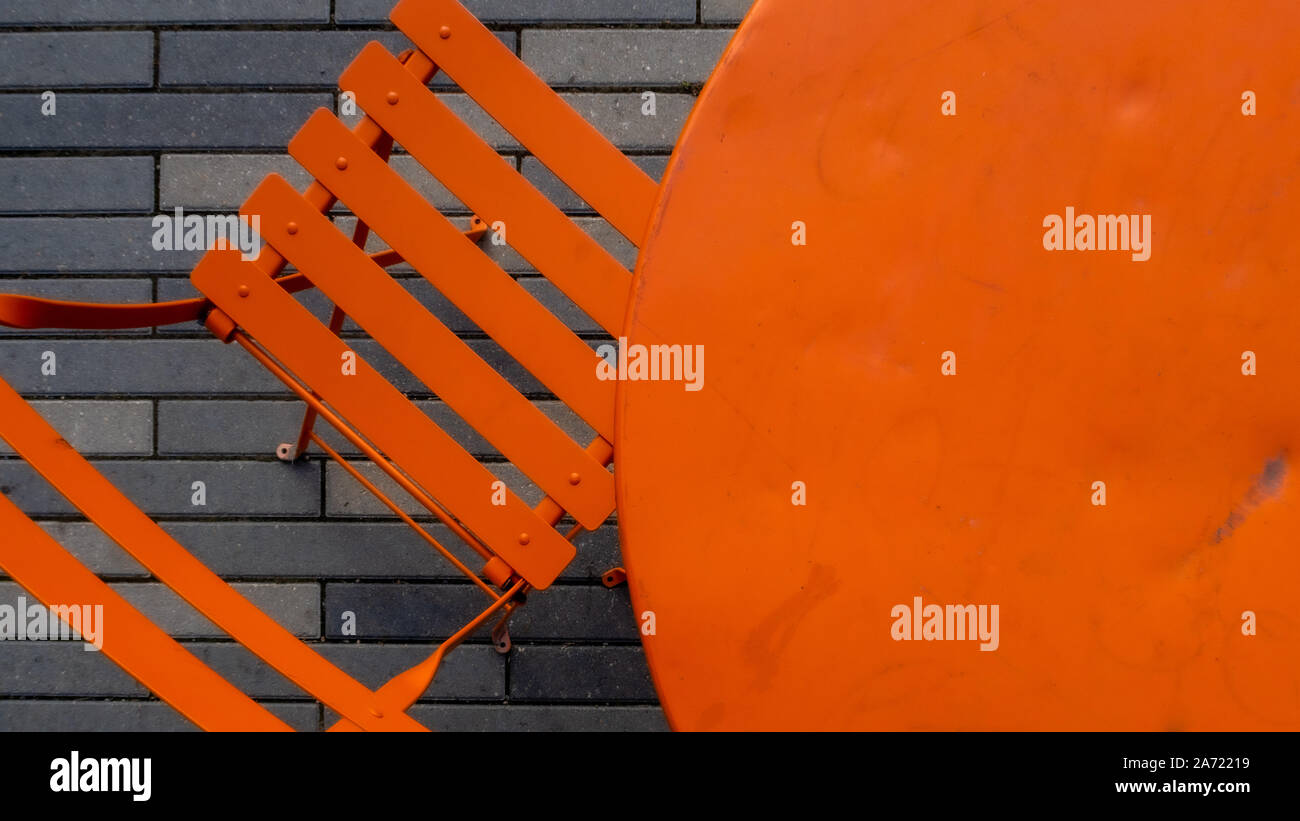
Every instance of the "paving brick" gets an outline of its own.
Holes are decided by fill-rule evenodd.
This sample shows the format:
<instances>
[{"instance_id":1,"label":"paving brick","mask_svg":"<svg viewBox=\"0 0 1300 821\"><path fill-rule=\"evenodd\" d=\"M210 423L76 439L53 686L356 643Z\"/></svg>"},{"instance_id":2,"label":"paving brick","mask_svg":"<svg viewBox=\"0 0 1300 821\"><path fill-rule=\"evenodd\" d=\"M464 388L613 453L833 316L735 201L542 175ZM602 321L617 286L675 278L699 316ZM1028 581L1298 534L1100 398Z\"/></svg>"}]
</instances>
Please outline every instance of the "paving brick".
<instances>
[{"instance_id":1,"label":"paving brick","mask_svg":"<svg viewBox=\"0 0 1300 821\"><path fill-rule=\"evenodd\" d=\"M732 35L728 30L661 30L545 29L526 31L522 41L522 58L536 73L554 87L573 86L663 86L704 83Z\"/></svg>"},{"instance_id":2,"label":"paving brick","mask_svg":"<svg viewBox=\"0 0 1300 821\"><path fill-rule=\"evenodd\" d=\"M319 464L287 464L268 462L203 461L131 461L95 462L96 468L134 503L150 515L215 516L314 516L319 514ZM74 513L72 505L48 485L26 463L14 460L0 460L0 490L30 516L64 515ZM194 481L203 481L206 487L206 506L191 505Z\"/></svg>"},{"instance_id":3,"label":"paving brick","mask_svg":"<svg viewBox=\"0 0 1300 821\"><path fill-rule=\"evenodd\" d=\"M306 86L335 88L342 72L368 42L378 41L395 55L413 46L399 31L294 31L252 32L206 31L202 32L166 32L162 33L159 66L159 81L162 86ZM500 32L497 36L514 52L516 36L513 32ZM434 80L434 86L449 86L451 81L440 73Z\"/></svg>"},{"instance_id":4,"label":"paving brick","mask_svg":"<svg viewBox=\"0 0 1300 821\"><path fill-rule=\"evenodd\" d=\"M145 578L149 576L149 572L117 545L96 526L87 522L62 521L40 523L41 528L93 571L105 578ZM0 578L5 576L0 570Z\"/></svg>"},{"instance_id":5,"label":"paving brick","mask_svg":"<svg viewBox=\"0 0 1300 821\"><path fill-rule=\"evenodd\" d=\"M502 699L505 694L505 660L491 646L462 646L447 656L433 685L423 696L423 700L453 699L476 700ZM191 652L242 691L257 699L286 699L311 697L240 644L220 642L188 645ZM375 645L314 643L313 649L370 689L377 689L393 677L424 660L431 652L430 645ZM333 723L335 716L330 710L327 723Z\"/></svg>"},{"instance_id":6,"label":"paving brick","mask_svg":"<svg viewBox=\"0 0 1300 821\"><path fill-rule=\"evenodd\" d=\"M535 157L529 156L522 159L521 167L523 175L550 200L567 213L591 212L592 208ZM635 164L643 170L655 181L661 180L669 158L661 154L660 156L639 156L632 158Z\"/></svg>"},{"instance_id":7,"label":"paving brick","mask_svg":"<svg viewBox=\"0 0 1300 821\"><path fill-rule=\"evenodd\" d=\"M226 578L427 579L462 580L460 574L402 522L165 522L162 527L215 572ZM617 527L609 525L577 537L578 556L562 575L562 579L593 579L620 562ZM133 562L119 560L87 535L71 530L70 550L89 561L91 567L102 572L128 573ZM441 524L425 525L431 534L474 570L481 568L483 561ZM46 529L72 526L49 524Z\"/></svg>"},{"instance_id":8,"label":"paving brick","mask_svg":"<svg viewBox=\"0 0 1300 821\"><path fill-rule=\"evenodd\" d=\"M520 608L511 621L511 635L517 640L634 641L640 639L637 622L633 614L626 585L609 590L602 585L556 585L530 596L527 606Z\"/></svg>"},{"instance_id":9,"label":"paving brick","mask_svg":"<svg viewBox=\"0 0 1300 821\"><path fill-rule=\"evenodd\" d=\"M409 715L432 730L446 732L656 732L669 730L662 709L656 706L636 706L504 705L418 704L409 711ZM0 726L3 726L3 702L0 702Z\"/></svg>"},{"instance_id":10,"label":"paving brick","mask_svg":"<svg viewBox=\"0 0 1300 821\"><path fill-rule=\"evenodd\" d=\"M101 652L86 651L82 642L58 642L4 641L0 644L0 696L98 696L143 697L149 692ZM0 603L15 606L17 597L24 594L11 583L0 584Z\"/></svg>"},{"instance_id":11,"label":"paving brick","mask_svg":"<svg viewBox=\"0 0 1300 821\"><path fill-rule=\"evenodd\" d=\"M0 376L18 391L31 395L85 396L102 393L158 395L193 394L270 394L288 397L290 392L240 348L210 339L142 339L126 347L110 340L10 340L0 347ZM537 398L549 398L541 384L490 340L469 340L468 345L519 390ZM410 393L428 395L429 391L371 340L349 340L350 347L401 390ZM57 374L50 376L41 375L42 356L47 350L56 354Z\"/></svg>"},{"instance_id":12,"label":"paving brick","mask_svg":"<svg viewBox=\"0 0 1300 821\"><path fill-rule=\"evenodd\" d=\"M150 217L12 217L0 219L0 271L20 273L127 273L172 271L188 273L201 256L201 252L185 251L158 251L153 248L152 240L156 230Z\"/></svg>"},{"instance_id":13,"label":"paving brick","mask_svg":"<svg viewBox=\"0 0 1300 821\"><path fill-rule=\"evenodd\" d=\"M702 23L735 23L742 20L753 4L753 0L701 0L700 10Z\"/></svg>"},{"instance_id":14,"label":"paving brick","mask_svg":"<svg viewBox=\"0 0 1300 821\"><path fill-rule=\"evenodd\" d=\"M161 33L159 59L159 81L161 86L311 86L335 88L341 73L366 43L376 39L394 53L411 47L409 40L397 32L364 31L348 32L326 31L181 31Z\"/></svg>"},{"instance_id":15,"label":"paving brick","mask_svg":"<svg viewBox=\"0 0 1300 821\"><path fill-rule=\"evenodd\" d=\"M159 407L159 454L166 455L223 454L269 455L281 443L296 437L305 405L297 401L279 402L227 400L223 401L188 401L162 402ZM415 404L474 455L486 457L500 456L497 451L442 402L421 399ZM594 433L560 402L539 402L538 406L576 441L584 445L594 437ZM349 455L359 455L359 451L327 424L321 423L320 428L330 445Z\"/></svg>"},{"instance_id":16,"label":"paving brick","mask_svg":"<svg viewBox=\"0 0 1300 821\"><path fill-rule=\"evenodd\" d=\"M447 655L440 666L433 684L421 697L421 701L454 699L475 700L499 700L505 697L505 657L488 645L462 645ZM425 660L435 648L429 644L338 644L322 643L316 648L328 659L369 688L377 689L395 676Z\"/></svg>"},{"instance_id":17,"label":"paving brick","mask_svg":"<svg viewBox=\"0 0 1300 821\"><path fill-rule=\"evenodd\" d=\"M227 579L240 578L461 578L459 574L403 523L297 522L164 522L161 527L214 572ZM430 530L444 545L455 546L456 540L442 526L431 526ZM468 560L469 548L460 549L462 559ZM84 548L72 551L81 556L91 551Z\"/></svg>"},{"instance_id":18,"label":"paving brick","mask_svg":"<svg viewBox=\"0 0 1300 821\"><path fill-rule=\"evenodd\" d=\"M0 158L0 214L38 213L42 214L115 212L122 213L152 213L154 202L154 161L152 157L38 157Z\"/></svg>"},{"instance_id":19,"label":"paving brick","mask_svg":"<svg viewBox=\"0 0 1300 821\"><path fill-rule=\"evenodd\" d=\"M323 92L281 93L248 92L236 93L92 93L58 92L56 116L42 116L40 96L23 94L0 95L0 150L77 149L275 148L281 150L315 108L332 106L332 95Z\"/></svg>"},{"instance_id":20,"label":"paving brick","mask_svg":"<svg viewBox=\"0 0 1300 821\"><path fill-rule=\"evenodd\" d=\"M137 455L153 453L153 408L151 403L140 401L43 401L30 403L79 453L85 456ZM0 438L0 455L13 455L13 450Z\"/></svg>"},{"instance_id":21,"label":"paving brick","mask_svg":"<svg viewBox=\"0 0 1300 821\"><path fill-rule=\"evenodd\" d=\"M206 340L139 340L125 346L114 340L8 340L0 348L0 376L18 391L33 396L41 394L91 396L102 393L151 395L228 393L289 395L285 388L239 347L222 344L209 336ZM57 374L50 376L41 375L42 354L47 350L56 354Z\"/></svg>"},{"instance_id":22,"label":"paving brick","mask_svg":"<svg viewBox=\"0 0 1300 821\"><path fill-rule=\"evenodd\" d=\"M148 279L104 278L83 279L72 277L42 277L38 278L0 279L0 293L29 295L52 299L106 303L148 302L152 300L152 284ZM138 336L149 334L148 329L112 331L84 331L65 329L46 331L0 327L0 336L27 335L66 335L83 336L87 335Z\"/></svg>"},{"instance_id":23,"label":"paving brick","mask_svg":"<svg viewBox=\"0 0 1300 821\"><path fill-rule=\"evenodd\" d=\"M186 209L229 212L237 209L268 174L275 173L285 178L299 190L304 190L311 181L311 176L288 155L169 154L162 157L160 185L160 205L166 212L178 206ZM432 204L443 212L465 214L469 210L409 155L395 155L391 161L393 168ZM340 203L335 210L346 211L346 203ZM514 158L508 157L506 161L513 164Z\"/></svg>"},{"instance_id":24,"label":"paving brick","mask_svg":"<svg viewBox=\"0 0 1300 821\"><path fill-rule=\"evenodd\" d=\"M0 33L0 88L34 88L54 90L69 87L95 88L122 87L150 87L153 82L153 36L151 32L122 31L118 32L40 32Z\"/></svg>"},{"instance_id":25,"label":"paving brick","mask_svg":"<svg viewBox=\"0 0 1300 821\"><path fill-rule=\"evenodd\" d=\"M408 584L332 583L325 586L325 630L327 639L439 639L448 637L479 613L488 601L482 591L468 584ZM346 613L353 613L356 636L346 636L342 633Z\"/></svg>"},{"instance_id":26,"label":"paving brick","mask_svg":"<svg viewBox=\"0 0 1300 821\"><path fill-rule=\"evenodd\" d=\"M462 4L485 23L618 22L650 23L671 22L693 23L696 18L696 0L540 0L463 0ZM395 3L390 0L336 0L336 20L341 23L370 23L386 21Z\"/></svg>"},{"instance_id":27,"label":"paving brick","mask_svg":"<svg viewBox=\"0 0 1300 821\"><path fill-rule=\"evenodd\" d=\"M640 93L606 91L602 92L575 92L560 94L566 102L615 145L625 150L670 152L696 100L692 94L663 91L657 94L656 115L642 115L643 100ZM518 151L525 149L472 101L463 94L446 94L441 97L453 111L491 145L498 150ZM357 118L343 118L351 125Z\"/></svg>"},{"instance_id":28,"label":"paving brick","mask_svg":"<svg viewBox=\"0 0 1300 821\"><path fill-rule=\"evenodd\" d=\"M0 732L154 732L195 731L200 729L163 702L135 700L127 701L58 700L46 701L0 699ZM297 703L272 703L262 702L262 706L300 732L320 729L319 707L315 704Z\"/></svg>"},{"instance_id":29,"label":"paving brick","mask_svg":"<svg viewBox=\"0 0 1300 821\"><path fill-rule=\"evenodd\" d=\"M301 583L242 583L234 585L235 590L298 637L320 637L320 589L317 584ZM222 637L224 633L162 583L112 583L112 588L160 627L175 638L205 638ZM40 648L75 647L76 651L87 656L98 656L103 654L85 651L80 642L52 642L4 641L0 644L0 652L14 648ZM0 604L16 605L20 597L26 599L29 605L38 601L13 582L0 583ZM77 692L89 695L112 694L96 689L85 689ZM39 649L31 651L34 658L39 658ZM94 602L69 602L69 604L94 604ZM111 623L106 623L104 629L112 629ZM24 694L20 692L5 692L10 695ZM76 686L96 687L90 683Z\"/></svg>"},{"instance_id":30,"label":"paving brick","mask_svg":"<svg viewBox=\"0 0 1300 821\"><path fill-rule=\"evenodd\" d=\"M356 614L358 638L404 639L445 637L462 626L481 604L483 596L477 589L463 585L336 583L327 586L326 597L327 612L326 625L330 638L341 637L342 613L347 610ZM611 590L595 585L554 585L546 590L533 593L511 621L511 635L517 641L537 640L636 641L638 634L625 587Z\"/></svg>"},{"instance_id":31,"label":"paving brick","mask_svg":"<svg viewBox=\"0 0 1300 821\"><path fill-rule=\"evenodd\" d=\"M656 697L641 647L553 646L530 646L520 645L513 650L510 671L510 696L511 700L616 702L637 701L653 701Z\"/></svg>"},{"instance_id":32,"label":"paving brick","mask_svg":"<svg viewBox=\"0 0 1300 821\"><path fill-rule=\"evenodd\" d=\"M326 511L328 516L397 518L381 502L337 464L331 463L326 466ZM358 462L355 466L361 474L392 499L403 512L418 519L430 518L430 514L403 491L374 465L368 462ZM535 506L545 495L528 481L517 468L507 463L490 463L485 466L494 477L502 481L528 505ZM483 493L491 493L491 487L485 487Z\"/></svg>"},{"instance_id":33,"label":"paving brick","mask_svg":"<svg viewBox=\"0 0 1300 821\"><path fill-rule=\"evenodd\" d=\"M83 25L106 24L169 24L329 22L330 0L171 0L161 3L156 0L32 0L7 0L0 7L0 25Z\"/></svg>"},{"instance_id":34,"label":"paving brick","mask_svg":"<svg viewBox=\"0 0 1300 821\"><path fill-rule=\"evenodd\" d=\"M661 92L657 94L655 116L642 115L643 100L640 94L618 93L574 93L563 95L567 102L618 147L623 149L671 151L695 102L695 97L689 94Z\"/></svg>"},{"instance_id":35,"label":"paving brick","mask_svg":"<svg viewBox=\"0 0 1300 821\"><path fill-rule=\"evenodd\" d=\"M195 522L162 522L162 528L214 572L227 579L355 579L463 580L463 576L404 524L395 522ZM111 578L146 578L150 573L92 524L84 522L43 522L40 526L95 573ZM578 556L560 576L565 580L595 580L605 571L621 563L617 526L609 525L577 537ZM480 569L484 561L441 524L428 524L427 530L471 568Z\"/></svg>"}]
</instances>

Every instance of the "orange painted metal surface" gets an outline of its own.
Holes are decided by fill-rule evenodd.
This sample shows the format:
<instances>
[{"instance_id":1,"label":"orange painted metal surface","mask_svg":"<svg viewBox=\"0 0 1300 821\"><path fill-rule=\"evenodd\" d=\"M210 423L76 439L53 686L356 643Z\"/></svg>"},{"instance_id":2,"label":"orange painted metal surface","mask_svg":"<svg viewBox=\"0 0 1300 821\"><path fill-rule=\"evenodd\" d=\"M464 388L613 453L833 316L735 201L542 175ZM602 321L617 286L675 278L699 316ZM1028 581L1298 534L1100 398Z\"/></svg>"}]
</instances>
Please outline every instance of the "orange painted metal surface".
<instances>
[{"instance_id":1,"label":"orange painted metal surface","mask_svg":"<svg viewBox=\"0 0 1300 821\"><path fill-rule=\"evenodd\" d=\"M1300 72L1291 2L975 2L806 4L759 0L704 92L672 161L637 272L627 334L630 344L703 344L708 368L701 391L670 381L622 381L617 426L619 516L631 591L656 685L674 728L1300 730L1300 483L1295 474L1300 347L1294 320L1300 213ZM970 625L964 605L982 606L989 640L958 637L956 624ZM1052 227L1069 216L1075 227L1068 250Z\"/></svg>"}]
</instances>

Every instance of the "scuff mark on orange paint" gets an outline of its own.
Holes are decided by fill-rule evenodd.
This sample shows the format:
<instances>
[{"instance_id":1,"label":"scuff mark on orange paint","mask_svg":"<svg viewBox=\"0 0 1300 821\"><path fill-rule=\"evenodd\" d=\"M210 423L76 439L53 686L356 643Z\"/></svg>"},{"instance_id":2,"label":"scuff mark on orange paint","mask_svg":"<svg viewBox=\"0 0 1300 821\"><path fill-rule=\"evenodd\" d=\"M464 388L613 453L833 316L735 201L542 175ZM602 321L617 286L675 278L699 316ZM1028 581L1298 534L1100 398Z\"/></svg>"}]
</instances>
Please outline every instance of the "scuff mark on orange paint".
<instances>
[{"instance_id":1,"label":"scuff mark on orange paint","mask_svg":"<svg viewBox=\"0 0 1300 821\"><path fill-rule=\"evenodd\" d=\"M780 664L780 656L784 648L794 637L801 623L816 606L834 594L841 585L834 568L824 564L817 564L812 566L807 580L754 627L742 648L742 656L755 673L753 685L756 689L767 689Z\"/></svg>"},{"instance_id":2,"label":"scuff mark on orange paint","mask_svg":"<svg viewBox=\"0 0 1300 821\"><path fill-rule=\"evenodd\" d=\"M1255 478L1251 487L1240 504L1230 512L1226 520L1216 531L1212 540L1213 544L1218 544L1229 537L1254 509L1264 502L1280 494L1287 473L1286 450L1264 464L1263 471Z\"/></svg>"}]
</instances>

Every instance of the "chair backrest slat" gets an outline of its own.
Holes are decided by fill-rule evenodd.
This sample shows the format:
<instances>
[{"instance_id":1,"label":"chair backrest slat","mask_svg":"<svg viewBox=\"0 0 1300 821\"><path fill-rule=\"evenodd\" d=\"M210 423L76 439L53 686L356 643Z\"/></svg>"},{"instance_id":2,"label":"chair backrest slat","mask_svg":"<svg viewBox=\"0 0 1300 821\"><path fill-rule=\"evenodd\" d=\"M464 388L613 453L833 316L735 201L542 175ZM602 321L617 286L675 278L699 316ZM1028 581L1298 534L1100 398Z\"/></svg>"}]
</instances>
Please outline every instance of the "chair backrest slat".
<instances>
[{"instance_id":1,"label":"chair backrest slat","mask_svg":"<svg viewBox=\"0 0 1300 821\"><path fill-rule=\"evenodd\" d=\"M320 109L290 142L290 153L325 186L339 195L353 211L450 301L603 437L612 442L615 382L597 380L597 356L593 350L485 254L466 240L457 229L389 166L362 143L330 113ZM261 221L269 225L270 219L264 214Z\"/></svg>"},{"instance_id":2,"label":"chair backrest slat","mask_svg":"<svg viewBox=\"0 0 1300 821\"><path fill-rule=\"evenodd\" d=\"M299 194L286 180L272 174L256 190L243 207L247 213L262 215L262 236L423 383L583 525L594 530L614 509L613 476L465 343ZM280 350L263 338L262 343L271 355L284 360ZM462 246L469 246L461 236L451 240ZM291 235L285 227L290 223L296 225ZM387 223L379 223L375 230L384 230ZM376 185L375 197L383 195Z\"/></svg>"},{"instance_id":3,"label":"chair backrest slat","mask_svg":"<svg viewBox=\"0 0 1300 821\"><path fill-rule=\"evenodd\" d=\"M656 183L584 119L456 0L403 0L394 8L390 19L461 88L534 155L635 245L640 245L658 194Z\"/></svg>"},{"instance_id":4,"label":"chair backrest slat","mask_svg":"<svg viewBox=\"0 0 1300 821\"><path fill-rule=\"evenodd\" d=\"M493 504L495 477L378 372L252 262L244 262L237 251L210 251L191 274L194 285L342 416L419 485L536 588L547 587L576 554L575 548L508 489L504 505Z\"/></svg>"},{"instance_id":5,"label":"chair backrest slat","mask_svg":"<svg viewBox=\"0 0 1300 821\"><path fill-rule=\"evenodd\" d=\"M230 636L309 693L364 728L380 730L419 730L423 727L404 714L373 715L374 694L317 653L227 584L153 522L76 451L7 384L0 382L0 434L22 458L107 535L163 582ZM115 636L123 636L162 658L191 671L191 662L175 654L166 642L172 641L141 614L138 620L113 599L111 589L54 587L62 579L78 579L86 586L94 576L61 547L40 542L46 549L37 560L21 553L16 558L5 555L0 562L23 584L44 601L111 603L115 609L112 623ZM169 685L171 673L138 656L137 649L122 647L127 669L156 691ZM211 697L229 706L246 730L267 720L239 704L217 684L210 682ZM0 539L0 543L22 551L28 549L25 540ZM196 672L192 686L209 679ZM292 301L288 294L274 284L272 288ZM191 703L193 698L181 693L183 703ZM259 272L268 284L273 280Z\"/></svg>"},{"instance_id":6,"label":"chair backrest slat","mask_svg":"<svg viewBox=\"0 0 1300 821\"><path fill-rule=\"evenodd\" d=\"M357 102L426 169L489 225L504 223L507 242L609 333L621 334L632 274L511 166L379 43L370 43L342 75L340 86L355 94Z\"/></svg>"},{"instance_id":7,"label":"chair backrest slat","mask_svg":"<svg viewBox=\"0 0 1300 821\"><path fill-rule=\"evenodd\" d=\"M113 590L20 511L7 497L0 493L0 527L5 535L0 540L0 566L40 601L66 606L79 603L101 605L100 625L110 625L102 634L104 654L201 728L216 731L285 731L291 728L218 675Z\"/></svg>"}]
</instances>

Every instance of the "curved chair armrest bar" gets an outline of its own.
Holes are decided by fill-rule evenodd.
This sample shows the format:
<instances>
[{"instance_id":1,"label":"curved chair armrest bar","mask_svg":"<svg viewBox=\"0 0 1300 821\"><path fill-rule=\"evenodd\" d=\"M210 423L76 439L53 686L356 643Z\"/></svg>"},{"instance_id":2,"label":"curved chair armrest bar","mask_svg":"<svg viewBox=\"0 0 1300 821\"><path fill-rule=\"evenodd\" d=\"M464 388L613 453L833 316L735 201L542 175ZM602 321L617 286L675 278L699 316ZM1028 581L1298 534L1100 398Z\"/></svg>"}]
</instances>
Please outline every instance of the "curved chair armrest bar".
<instances>
[{"instance_id":1,"label":"curved chair armrest bar","mask_svg":"<svg viewBox=\"0 0 1300 821\"><path fill-rule=\"evenodd\" d=\"M201 320L212 306L210 301L203 297L156 303L123 304L74 302L14 294L0 294L0 326L21 329L120 330L163 326ZM303 274L291 274L275 280L287 291L293 293L314 287ZM369 255L374 262L385 268L401 263L404 259L396 252L390 249ZM478 243L486 231L486 225L475 216L464 234L472 242Z\"/></svg>"}]
</instances>

